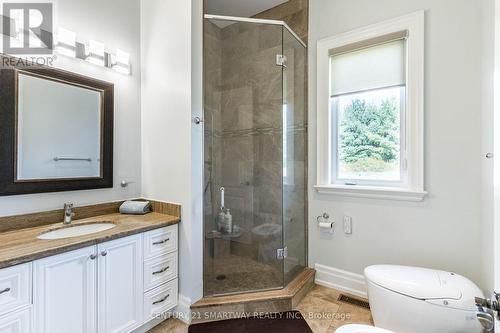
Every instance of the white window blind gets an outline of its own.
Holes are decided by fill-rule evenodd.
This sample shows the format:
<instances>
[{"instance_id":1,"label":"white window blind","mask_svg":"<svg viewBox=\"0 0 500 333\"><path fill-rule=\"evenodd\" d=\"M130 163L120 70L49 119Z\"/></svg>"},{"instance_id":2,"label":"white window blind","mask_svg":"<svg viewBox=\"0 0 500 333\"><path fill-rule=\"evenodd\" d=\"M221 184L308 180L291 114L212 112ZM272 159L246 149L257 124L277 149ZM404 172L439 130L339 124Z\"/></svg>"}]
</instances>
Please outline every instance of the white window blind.
<instances>
[{"instance_id":1,"label":"white window blind","mask_svg":"<svg viewBox=\"0 0 500 333\"><path fill-rule=\"evenodd\" d=\"M383 43L375 46L362 48L354 51L337 53L333 52L330 57L331 79L331 84L330 93L331 97L357 92L389 87L406 85L406 39L399 39L394 41Z\"/></svg>"}]
</instances>

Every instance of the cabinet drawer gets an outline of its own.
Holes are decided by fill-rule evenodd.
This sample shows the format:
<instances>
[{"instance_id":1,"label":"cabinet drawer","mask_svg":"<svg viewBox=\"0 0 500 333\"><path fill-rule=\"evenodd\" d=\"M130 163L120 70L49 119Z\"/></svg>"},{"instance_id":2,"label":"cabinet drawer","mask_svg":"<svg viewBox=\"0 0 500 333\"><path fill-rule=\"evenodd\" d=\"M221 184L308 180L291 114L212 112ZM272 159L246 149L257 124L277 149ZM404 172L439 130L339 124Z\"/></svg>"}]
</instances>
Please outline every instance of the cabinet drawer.
<instances>
[{"instance_id":1,"label":"cabinet drawer","mask_svg":"<svg viewBox=\"0 0 500 333\"><path fill-rule=\"evenodd\" d=\"M163 313L173 308L177 305L178 291L178 280L176 279L167 283L148 292L144 296L144 323L152 319L159 317Z\"/></svg>"},{"instance_id":2,"label":"cabinet drawer","mask_svg":"<svg viewBox=\"0 0 500 333\"><path fill-rule=\"evenodd\" d=\"M156 287L177 277L178 272L177 255L177 251L164 256L152 258L144 262L144 291L147 291Z\"/></svg>"},{"instance_id":3,"label":"cabinet drawer","mask_svg":"<svg viewBox=\"0 0 500 333\"><path fill-rule=\"evenodd\" d=\"M147 259L173 252L177 250L177 225L167 227L150 231L144 234L144 259Z\"/></svg>"},{"instance_id":4,"label":"cabinet drawer","mask_svg":"<svg viewBox=\"0 0 500 333\"><path fill-rule=\"evenodd\" d=\"M32 303L32 264L30 263L11 267L0 270L0 316Z\"/></svg>"},{"instance_id":5,"label":"cabinet drawer","mask_svg":"<svg viewBox=\"0 0 500 333\"><path fill-rule=\"evenodd\" d=\"M31 333L33 330L32 315L32 311L31 307L30 307L23 310L10 313L10 314L0 317L0 333Z\"/></svg>"}]
</instances>

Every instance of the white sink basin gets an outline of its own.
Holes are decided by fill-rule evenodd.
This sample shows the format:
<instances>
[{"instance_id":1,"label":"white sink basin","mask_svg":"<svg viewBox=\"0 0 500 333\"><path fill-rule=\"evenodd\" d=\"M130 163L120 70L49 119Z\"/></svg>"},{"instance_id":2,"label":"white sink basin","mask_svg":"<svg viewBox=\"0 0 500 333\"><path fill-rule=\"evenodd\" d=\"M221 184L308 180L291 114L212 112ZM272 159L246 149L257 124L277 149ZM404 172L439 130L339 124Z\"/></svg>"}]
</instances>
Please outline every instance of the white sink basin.
<instances>
[{"instance_id":1,"label":"white sink basin","mask_svg":"<svg viewBox=\"0 0 500 333\"><path fill-rule=\"evenodd\" d=\"M110 222L95 222L97 223L80 224L67 226L52 230L41 234L36 237L39 239L47 240L68 238L82 236L99 232L107 230L115 227L116 225Z\"/></svg>"}]
</instances>

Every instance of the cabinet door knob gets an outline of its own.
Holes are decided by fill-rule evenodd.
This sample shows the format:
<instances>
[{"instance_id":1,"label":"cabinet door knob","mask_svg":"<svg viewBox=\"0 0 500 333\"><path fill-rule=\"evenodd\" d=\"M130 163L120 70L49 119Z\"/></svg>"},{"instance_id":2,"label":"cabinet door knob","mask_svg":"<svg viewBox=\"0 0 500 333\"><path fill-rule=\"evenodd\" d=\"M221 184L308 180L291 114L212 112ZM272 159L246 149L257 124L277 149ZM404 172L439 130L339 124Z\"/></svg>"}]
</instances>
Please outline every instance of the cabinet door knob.
<instances>
[{"instance_id":1,"label":"cabinet door knob","mask_svg":"<svg viewBox=\"0 0 500 333\"><path fill-rule=\"evenodd\" d=\"M107 256L107 251L105 250L101 252L101 256Z\"/></svg>"},{"instance_id":2,"label":"cabinet door knob","mask_svg":"<svg viewBox=\"0 0 500 333\"><path fill-rule=\"evenodd\" d=\"M89 258L92 260L95 260L97 257L97 255L93 254L91 254Z\"/></svg>"}]
</instances>

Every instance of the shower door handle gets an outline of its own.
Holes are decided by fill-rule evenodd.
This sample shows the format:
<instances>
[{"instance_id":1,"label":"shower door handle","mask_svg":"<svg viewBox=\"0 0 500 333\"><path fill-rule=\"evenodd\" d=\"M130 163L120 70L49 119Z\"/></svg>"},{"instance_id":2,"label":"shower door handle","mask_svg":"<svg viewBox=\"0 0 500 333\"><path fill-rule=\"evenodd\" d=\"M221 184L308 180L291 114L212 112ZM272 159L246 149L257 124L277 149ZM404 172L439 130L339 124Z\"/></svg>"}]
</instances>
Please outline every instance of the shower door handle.
<instances>
[{"instance_id":1,"label":"shower door handle","mask_svg":"<svg viewBox=\"0 0 500 333\"><path fill-rule=\"evenodd\" d=\"M221 186L220 191L221 199L220 197L221 202L220 207L221 211L223 211L225 206L225 189L226 188L222 187Z\"/></svg>"}]
</instances>

